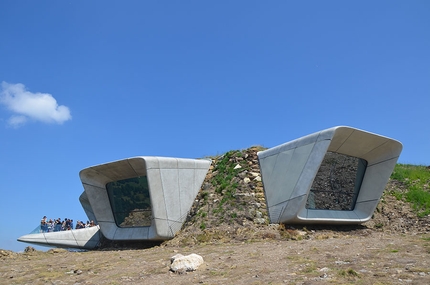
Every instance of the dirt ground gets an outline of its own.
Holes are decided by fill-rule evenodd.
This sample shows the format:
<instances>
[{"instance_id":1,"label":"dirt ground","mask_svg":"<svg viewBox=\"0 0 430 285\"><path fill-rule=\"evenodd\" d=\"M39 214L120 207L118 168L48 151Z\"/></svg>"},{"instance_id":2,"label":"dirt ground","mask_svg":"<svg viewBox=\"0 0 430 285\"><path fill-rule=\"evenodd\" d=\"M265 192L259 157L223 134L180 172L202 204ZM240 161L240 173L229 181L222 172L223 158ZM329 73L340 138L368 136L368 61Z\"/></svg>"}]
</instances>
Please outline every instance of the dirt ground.
<instances>
[{"instance_id":1,"label":"dirt ground","mask_svg":"<svg viewBox=\"0 0 430 285\"><path fill-rule=\"evenodd\" d=\"M0 284L248 284L430 284L430 261L429 256L430 234L417 234L387 233L363 228L340 232L329 230L318 232L312 232L305 239L291 240L264 240L249 242L236 242L203 244L183 247L161 246L145 249L91 251L85 252L70 252L63 250L51 250L47 252L35 251L36 252L0 254ZM205 264L195 271L182 274L173 273L169 270L170 258L177 253L185 254L196 253L204 258Z\"/></svg>"},{"instance_id":2,"label":"dirt ground","mask_svg":"<svg viewBox=\"0 0 430 285\"><path fill-rule=\"evenodd\" d=\"M0 284L248 284L430 284L430 217L418 218L407 202L399 201L390 193L394 191L404 191L403 185L391 179L371 220L360 226L300 226L269 224L261 180L258 179L259 173L256 155L258 148L250 149L213 158L213 164L183 228L174 239L145 249L141 245L133 247L116 244L101 244L105 246L98 250L82 252L72 252L61 249L52 249L46 252L30 250L23 253L0 250ZM195 271L180 274L169 271L170 258L177 253L185 255L195 253L203 256L204 264ZM224 181L219 176L232 178L225 185L234 185L234 193L229 187L219 188ZM227 175L234 166L233 177ZM227 161L230 166L222 168Z\"/></svg>"}]
</instances>

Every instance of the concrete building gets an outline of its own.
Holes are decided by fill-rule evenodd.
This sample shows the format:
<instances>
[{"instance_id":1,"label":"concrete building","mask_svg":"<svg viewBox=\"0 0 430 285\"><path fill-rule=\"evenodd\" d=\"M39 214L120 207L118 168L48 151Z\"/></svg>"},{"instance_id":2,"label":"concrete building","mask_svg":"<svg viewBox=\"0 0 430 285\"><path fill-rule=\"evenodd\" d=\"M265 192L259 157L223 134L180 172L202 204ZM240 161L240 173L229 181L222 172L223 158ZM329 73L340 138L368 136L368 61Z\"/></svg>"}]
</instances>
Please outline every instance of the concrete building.
<instances>
[{"instance_id":1,"label":"concrete building","mask_svg":"<svg viewBox=\"0 0 430 285\"><path fill-rule=\"evenodd\" d=\"M210 167L211 161L205 160L159 157L142 156L122 160L86 168L79 173L84 189L79 199L89 219L94 221L98 226L83 229L55 232L44 232L26 235L19 238L19 241L36 244L70 248L93 248L97 246L102 236L109 240L116 241L161 241L171 239L181 228Z\"/></svg>"},{"instance_id":2,"label":"concrete building","mask_svg":"<svg viewBox=\"0 0 430 285\"><path fill-rule=\"evenodd\" d=\"M402 144L396 140L350 127L340 126L324 130L283 144L258 153L258 157L269 216L271 223L295 223L304 224L308 223L343 224L357 224L362 223L370 219L378 203L387 182L395 166L402 149Z\"/></svg>"},{"instance_id":3,"label":"concrete building","mask_svg":"<svg viewBox=\"0 0 430 285\"><path fill-rule=\"evenodd\" d=\"M396 140L350 127L340 126L318 132L263 151L258 152L258 156L270 223L296 223L357 224L362 223L370 219L377 205L402 149L402 144ZM102 238L114 241L161 241L171 239L181 228L205 178L211 164L211 160L204 160L141 156L94 166L82 170L79 175L85 191L78 198L89 219L93 221L99 226L68 231L35 233L19 237L19 241L43 245L71 248L95 248Z\"/></svg>"}]
</instances>

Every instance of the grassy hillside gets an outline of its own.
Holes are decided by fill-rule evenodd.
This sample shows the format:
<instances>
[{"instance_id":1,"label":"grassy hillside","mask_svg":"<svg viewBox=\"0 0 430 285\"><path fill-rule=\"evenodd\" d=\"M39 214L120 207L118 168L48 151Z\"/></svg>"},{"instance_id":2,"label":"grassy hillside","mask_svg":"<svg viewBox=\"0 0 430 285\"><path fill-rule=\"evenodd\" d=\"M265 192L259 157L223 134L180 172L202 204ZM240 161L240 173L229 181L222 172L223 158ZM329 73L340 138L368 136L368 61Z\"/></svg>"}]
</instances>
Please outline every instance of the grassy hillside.
<instances>
[{"instance_id":1,"label":"grassy hillside","mask_svg":"<svg viewBox=\"0 0 430 285\"><path fill-rule=\"evenodd\" d=\"M430 215L430 167L406 164L397 164L390 178L399 182L405 185L405 190L396 189L389 192L397 198L397 199L406 201L410 203L412 207L419 217L424 217Z\"/></svg>"}]
</instances>

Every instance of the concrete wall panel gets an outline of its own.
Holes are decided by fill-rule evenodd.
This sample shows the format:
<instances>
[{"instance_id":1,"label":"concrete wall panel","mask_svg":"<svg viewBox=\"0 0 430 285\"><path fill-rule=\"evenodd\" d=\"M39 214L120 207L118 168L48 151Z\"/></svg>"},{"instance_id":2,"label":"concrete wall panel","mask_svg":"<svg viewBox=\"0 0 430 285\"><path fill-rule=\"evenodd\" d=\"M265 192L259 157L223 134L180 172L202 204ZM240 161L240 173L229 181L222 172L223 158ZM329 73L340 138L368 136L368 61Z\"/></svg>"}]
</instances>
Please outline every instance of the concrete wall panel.
<instances>
[{"instance_id":1,"label":"concrete wall panel","mask_svg":"<svg viewBox=\"0 0 430 285\"><path fill-rule=\"evenodd\" d=\"M197 167L197 160L183 159L178 159L177 162L177 168L180 169L196 169Z\"/></svg>"},{"instance_id":2,"label":"concrete wall panel","mask_svg":"<svg viewBox=\"0 0 430 285\"><path fill-rule=\"evenodd\" d=\"M200 188L199 185L197 189L195 186L195 169L188 169L178 168L178 181L179 191L177 191L179 195L177 203L177 207L179 210L179 220L181 220L183 216L187 214L191 207L193 202L197 195Z\"/></svg>"},{"instance_id":3,"label":"concrete wall panel","mask_svg":"<svg viewBox=\"0 0 430 285\"><path fill-rule=\"evenodd\" d=\"M282 166L280 170L276 169L276 162L278 158L278 154L273 155L269 156L265 156L263 152L258 152L258 156L262 180L264 180L264 185L271 185L267 187L269 187L272 189L280 189L280 187L275 185L274 180L272 178L273 174L273 170L282 171ZM285 200L281 198L274 198L273 195L281 195L276 193L281 191L271 191L269 192L265 192L267 202L268 201L273 201L274 203ZM284 155L288 155L288 151L284 151ZM289 156L291 157L293 151L291 151ZM289 159L287 157L284 161ZM281 175L276 175L279 176Z\"/></svg>"},{"instance_id":4,"label":"concrete wall panel","mask_svg":"<svg viewBox=\"0 0 430 285\"><path fill-rule=\"evenodd\" d=\"M174 158L166 157L157 157L158 161L159 161L159 165L160 169L177 169L178 167L178 159Z\"/></svg>"},{"instance_id":5,"label":"concrete wall panel","mask_svg":"<svg viewBox=\"0 0 430 285\"><path fill-rule=\"evenodd\" d=\"M162 178L160 169L147 169L148 181L150 192L150 197L152 205L152 213L154 219L161 219L166 220L167 216L165 200L163 188Z\"/></svg>"},{"instance_id":6,"label":"concrete wall panel","mask_svg":"<svg viewBox=\"0 0 430 285\"><path fill-rule=\"evenodd\" d=\"M129 157L128 162L130 166L134 171L135 172L135 176L145 176L147 175L146 170L146 164L144 158L140 157L136 157L134 158L130 158Z\"/></svg>"},{"instance_id":7,"label":"concrete wall panel","mask_svg":"<svg viewBox=\"0 0 430 285\"><path fill-rule=\"evenodd\" d=\"M378 204L379 200L372 200L374 201L369 201L357 202L354 211L362 221L363 222L364 222L370 219Z\"/></svg>"},{"instance_id":8,"label":"concrete wall panel","mask_svg":"<svg viewBox=\"0 0 430 285\"><path fill-rule=\"evenodd\" d=\"M166 240L174 237L171 235L171 231L167 219L156 219L154 220L155 224L155 229L156 235L160 240L162 236Z\"/></svg>"},{"instance_id":9,"label":"concrete wall panel","mask_svg":"<svg viewBox=\"0 0 430 285\"><path fill-rule=\"evenodd\" d=\"M100 173L104 173L102 174L110 179L104 183L130 178L133 177L136 177L136 174L134 170L129 163L128 159L124 160L122 160L109 163L101 165L97 168L97 172Z\"/></svg>"},{"instance_id":10,"label":"concrete wall panel","mask_svg":"<svg viewBox=\"0 0 430 285\"><path fill-rule=\"evenodd\" d=\"M376 147L383 145L387 139L384 137L378 136L368 133L364 133L361 131L354 131L348 138L339 148L337 151L338 153L347 154L351 156L357 157L361 157L365 154L371 151Z\"/></svg>"},{"instance_id":11,"label":"concrete wall panel","mask_svg":"<svg viewBox=\"0 0 430 285\"><path fill-rule=\"evenodd\" d=\"M357 202L372 200L379 200L381 196L391 174L397 162L397 157L390 160L380 163L373 165L367 167L363 181L361 186L361 190L357 198ZM367 189L371 189L373 191L366 191Z\"/></svg>"},{"instance_id":12,"label":"concrete wall panel","mask_svg":"<svg viewBox=\"0 0 430 285\"><path fill-rule=\"evenodd\" d=\"M354 211L341 211L321 210L317 210L307 209L307 213L306 217L302 216L298 217L301 223L316 223L316 224L320 223L327 224L325 223L342 224L354 224L361 223L361 221L357 215Z\"/></svg>"},{"instance_id":13,"label":"concrete wall panel","mask_svg":"<svg viewBox=\"0 0 430 285\"><path fill-rule=\"evenodd\" d=\"M180 191L179 182L178 169L168 169L162 169L160 170L163 188L164 196L164 200L166 211L166 220L168 216L168 218L174 220L178 220L181 214L180 209L181 202L180 201Z\"/></svg>"},{"instance_id":14,"label":"concrete wall panel","mask_svg":"<svg viewBox=\"0 0 430 285\"><path fill-rule=\"evenodd\" d=\"M92 220L96 224L98 224L94 214L92 208L85 191L80 195L79 200L90 222Z\"/></svg>"},{"instance_id":15,"label":"concrete wall panel","mask_svg":"<svg viewBox=\"0 0 430 285\"><path fill-rule=\"evenodd\" d=\"M105 221L110 221L114 222L114 218L112 212L112 211L106 189L104 188L95 187L91 185L84 184L86 191L87 196L94 214L98 222Z\"/></svg>"},{"instance_id":16,"label":"concrete wall panel","mask_svg":"<svg viewBox=\"0 0 430 285\"><path fill-rule=\"evenodd\" d=\"M170 229L170 233L173 238L175 234L176 233L181 229L183 222L179 221L170 221L169 219L168 224Z\"/></svg>"},{"instance_id":17,"label":"concrete wall panel","mask_svg":"<svg viewBox=\"0 0 430 285\"><path fill-rule=\"evenodd\" d=\"M273 165L268 164L268 168L270 169L270 176L266 175L266 172L262 171L261 173L265 183L269 184L271 188L276 190L267 193L266 199L268 204L272 205L288 200L293 190L296 181L299 177L292 175L288 176L286 175L287 171L292 173L294 171L294 167L288 168L289 164L288 163L292 158L294 153L294 149L282 152L275 156L276 158L275 164ZM264 165L267 159L267 158L259 164ZM270 177L276 177L279 179L273 179Z\"/></svg>"},{"instance_id":18,"label":"concrete wall panel","mask_svg":"<svg viewBox=\"0 0 430 285\"><path fill-rule=\"evenodd\" d=\"M80 171L80 178L82 183L94 186L101 188L104 188L107 182L111 181L110 178L98 172L92 168L88 168L85 172Z\"/></svg>"},{"instance_id":19,"label":"concrete wall panel","mask_svg":"<svg viewBox=\"0 0 430 285\"><path fill-rule=\"evenodd\" d=\"M298 179L296 183L292 194L290 198L291 199L298 196L307 195L311 187L316 174L323 159L330 142L329 140L323 140L314 144L311 150L309 144L309 149L301 154L304 160L306 158L305 166L298 163L296 165L300 166L301 172L296 175L298 175Z\"/></svg>"},{"instance_id":20,"label":"concrete wall panel","mask_svg":"<svg viewBox=\"0 0 430 285\"><path fill-rule=\"evenodd\" d=\"M284 201L276 205L267 206L270 220L271 223L281 223L281 216L284 211L284 210L288 203L288 201Z\"/></svg>"},{"instance_id":21,"label":"concrete wall panel","mask_svg":"<svg viewBox=\"0 0 430 285\"><path fill-rule=\"evenodd\" d=\"M381 162L395 158L397 159L402 150L402 146L400 142L392 140L387 140L384 144L377 147L368 153L364 154L362 158L368 161L371 165L380 163Z\"/></svg>"},{"instance_id":22,"label":"concrete wall panel","mask_svg":"<svg viewBox=\"0 0 430 285\"><path fill-rule=\"evenodd\" d=\"M348 127L344 127L340 126L341 127L335 127L327 130L331 135L329 139L331 140L330 148L327 151L338 152L339 149L354 131L354 129Z\"/></svg>"},{"instance_id":23,"label":"concrete wall panel","mask_svg":"<svg viewBox=\"0 0 430 285\"><path fill-rule=\"evenodd\" d=\"M307 196L305 195L301 195L303 196L298 196L293 198L288 201L285 208L284 208L280 218L281 221L288 220L292 220L296 219L297 215L297 214L303 207L303 205L306 201Z\"/></svg>"},{"instance_id":24,"label":"concrete wall panel","mask_svg":"<svg viewBox=\"0 0 430 285\"><path fill-rule=\"evenodd\" d=\"M146 165L146 169L158 169L160 168L159 163L158 157L143 157Z\"/></svg>"},{"instance_id":25,"label":"concrete wall panel","mask_svg":"<svg viewBox=\"0 0 430 285\"><path fill-rule=\"evenodd\" d=\"M131 240L148 239L149 227L135 227L133 228L118 228L115 232L115 236L111 239L116 240Z\"/></svg>"},{"instance_id":26,"label":"concrete wall panel","mask_svg":"<svg viewBox=\"0 0 430 285\"><path fill-rule=\"evenodd\" d=\"M105 237L108 239L113 240L115 235L116 231L118 228L114 221L99 221L98 224L103 235Z\"/></svg>"}]
</instances>

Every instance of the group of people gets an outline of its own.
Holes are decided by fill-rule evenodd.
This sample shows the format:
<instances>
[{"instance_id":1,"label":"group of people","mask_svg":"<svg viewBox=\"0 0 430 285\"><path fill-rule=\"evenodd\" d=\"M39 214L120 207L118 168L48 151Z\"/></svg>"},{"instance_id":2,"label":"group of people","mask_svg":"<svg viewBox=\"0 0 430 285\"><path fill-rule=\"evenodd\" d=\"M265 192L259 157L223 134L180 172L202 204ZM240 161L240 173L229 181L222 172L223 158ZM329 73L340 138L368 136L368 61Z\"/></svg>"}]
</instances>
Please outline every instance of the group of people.
<instances>
[{"instance_id":1,"label":"group of people","mask_svg":"<svg viewBox=\"0 0 430 285\"><path fill-rule=\"evenodd\" d=\"M74 224L73 219L64 218L66 219L62 220L59 218L54 220L49 218L49 221L45 215L41 220L40 228L40 232L54 232L61 231L70 230L74 229ZM82 221L77 221L75 229L80 229L95 226L96 224L92 220L85 223Z\"/></svg>"}]
</instances>

